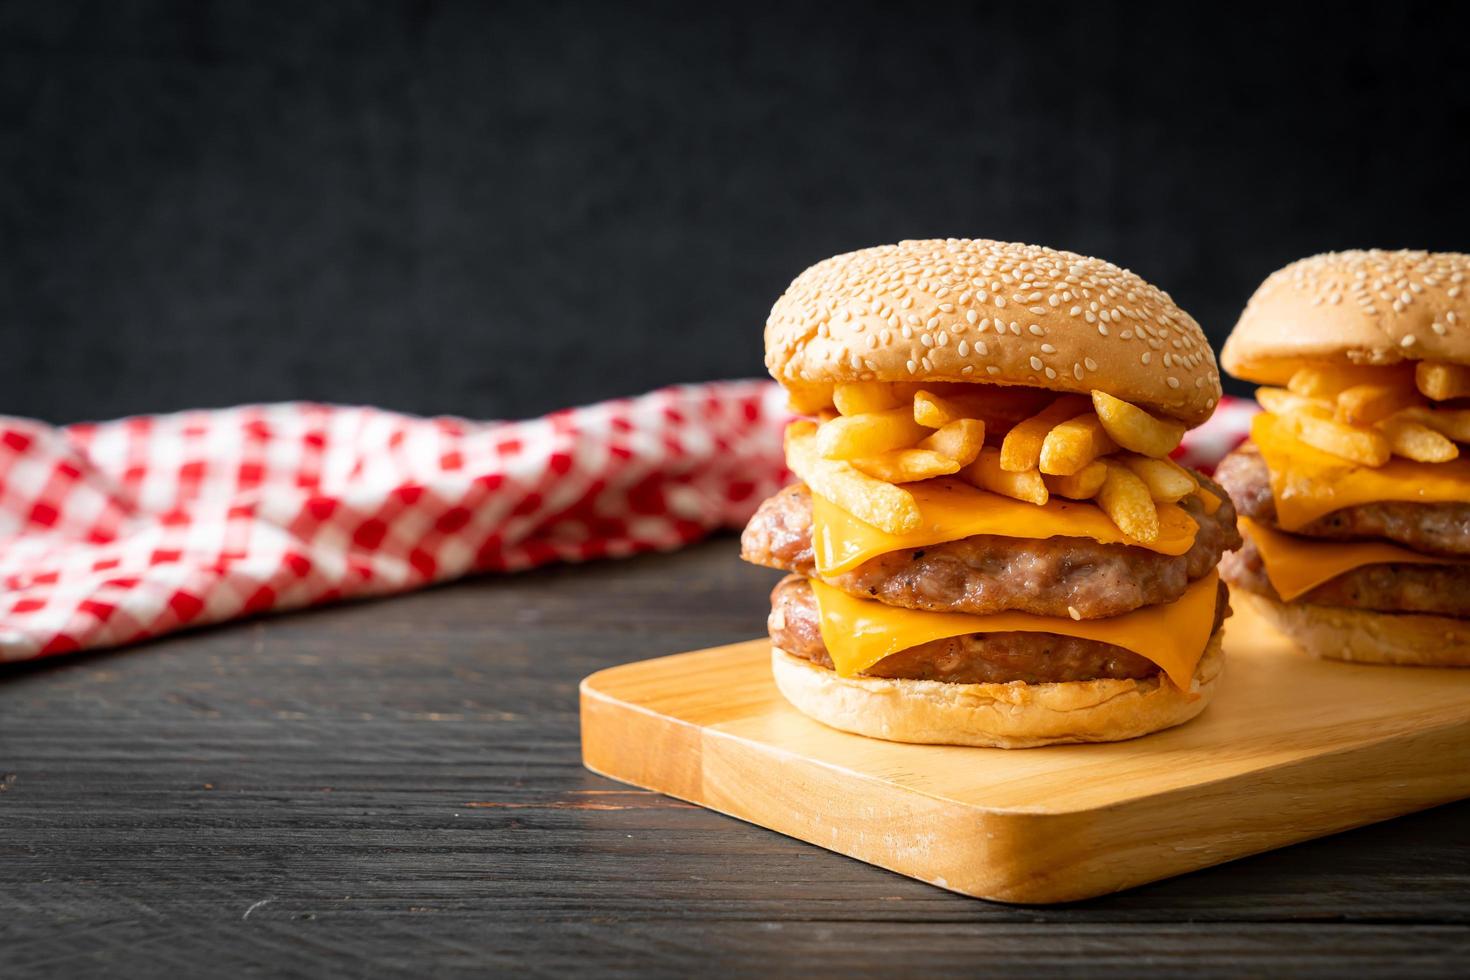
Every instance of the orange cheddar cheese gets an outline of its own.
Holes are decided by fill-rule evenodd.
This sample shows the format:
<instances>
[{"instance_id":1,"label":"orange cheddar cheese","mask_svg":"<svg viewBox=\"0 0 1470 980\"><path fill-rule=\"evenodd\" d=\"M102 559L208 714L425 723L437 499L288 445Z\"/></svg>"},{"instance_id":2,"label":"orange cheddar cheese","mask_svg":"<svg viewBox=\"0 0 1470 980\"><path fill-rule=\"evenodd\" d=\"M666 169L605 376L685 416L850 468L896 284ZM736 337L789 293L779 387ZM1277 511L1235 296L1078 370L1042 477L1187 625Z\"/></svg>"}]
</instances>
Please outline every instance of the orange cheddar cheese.
<instances>
[{"instance_id":1,"label":"orange cheddar cheese","mask_svg":"<svg viewBox=\"0 0 1470 980\"><path fill-rule=\"evenodd\" d=\"M1268 579L1282 600L1290 601L1345 572L1368 565L1394 563L1469 564L1465 560L1427 555L1385 542L1361 541L1344 542L1318 540L1289 535L1241 516L1239 522L1241 530L1255 543Z\"/></svg>"},{"instance_id":2,"label":"orange cheddar cheese","mask_svg":"<svg viewBox=\"0 0 1470 980\"><path fill-rule=\"evenodd\" d=\"M1361 466L1302 443L1273 415L1261 412L1252 421L1252 438L1267 465L1280 526L1289 532L1325 515L1343 508L1381 501L1405 501L1422 503L1470 502L1470 459L1463 457L1444 463L1423 463L1395 457L1381 467Z\"/></svg>"},{"instance_id":3,"label":"orange cheddar cheese","mask_svg":"<svg viewBox=\"0 0 1470 980\"><path fill-rule=\"evenodd\" d=\"M981 534L1043 539L1061 536L1090 538L1105 544L1128 544L1172 556L1185 554L1192 545L1199 526L1176 504L1159 504L1160 537L1148 545L1126 536L1095 503L1054 498L1040 506L986 491L955 479L936 479L905 485L919 506L921 521L914 531L894 535L866 523L824 498L813 493L813 543L816 569L821 575L841 574L878 555L943 543Z\"/></svg>"},{"instance_id":4,"label":"orange cheddar cheese","mask_svg":"<svg viewBox=\"0 0 1470 980\"><path fill-rule=\"evenodd\" d=\"M810 581L820 609L820 633L839 676L855 676L892 654L933 640L970 634L1014 631L1050 633L1099 641L1127 649L1155 663L1179 690L1189 692L1194 674L1212 633L1217 595L1218 574L1213 572L1190 585L1182 597L1172 603L1147 607L1113 618L1080 621L1015 612L981 615L919 611L888 606L875 601L856 598L815 580Z\"/></svg>"}]
</instances>

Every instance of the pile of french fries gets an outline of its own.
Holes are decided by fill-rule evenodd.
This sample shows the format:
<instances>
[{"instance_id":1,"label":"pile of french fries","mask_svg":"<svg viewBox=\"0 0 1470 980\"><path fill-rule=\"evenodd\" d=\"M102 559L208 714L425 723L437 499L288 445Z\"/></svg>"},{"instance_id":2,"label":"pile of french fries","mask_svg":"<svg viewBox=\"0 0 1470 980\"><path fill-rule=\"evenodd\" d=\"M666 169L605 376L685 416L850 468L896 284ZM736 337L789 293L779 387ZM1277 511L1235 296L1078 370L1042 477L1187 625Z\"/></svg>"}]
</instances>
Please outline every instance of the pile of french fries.
<instances>
[{"instance_id":1,"label":"pile of french fries","mask_svg":"<svg viewBox=\"0 0 1470 980\"><path fill-rule=\"evenodd\" d=\"M1395 456L1428 463L1448 462L1460 456L1458 443L1470 442L1470 409L1442 403L1470 396L1470 367L1430 361L1390 366L1304 366L1294 372L1286 388L1258 388L1257 399L1266 410L1281 418L1299 441L1362 466L1379 467Z\"/></svg>"},{"instance_id":2,"label":"pile of french fries","mask_svg":"<svg viewBox=\"0 0 1470 980\"><path fill-rule=\"evenodd\" d=\"M787 465L815 492L868 523L895 535L916 529L921 518L915 498L902 484L950 475L991 492L1043 506L1053 496L1095 502L1126 536L1147 544L1159 536L1158 502L1173 503L1194 492L1217 504L1191 473L1166 458L1182 439L1183 425L1158 419L1134 405L1097 390L1089 398L1032 389L953 383L934 384L863 382L835 386L830 407L818 411L819 422L796 422L786 431Z\"/></svg>"}]
</instances>

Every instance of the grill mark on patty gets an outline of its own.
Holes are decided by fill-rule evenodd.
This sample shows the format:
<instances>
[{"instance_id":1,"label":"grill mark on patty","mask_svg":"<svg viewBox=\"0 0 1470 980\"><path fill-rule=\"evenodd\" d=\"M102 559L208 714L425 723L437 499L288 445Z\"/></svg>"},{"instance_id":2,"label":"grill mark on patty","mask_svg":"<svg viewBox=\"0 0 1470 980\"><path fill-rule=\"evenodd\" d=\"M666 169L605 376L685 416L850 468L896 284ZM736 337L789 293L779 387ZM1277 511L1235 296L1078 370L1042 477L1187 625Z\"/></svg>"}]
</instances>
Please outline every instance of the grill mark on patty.
<instances>
[{"instance_id":1,"label":"grill mark on patty","mask_svg":"<svg viewBox=\"0 0 1470 980\"><path fill-rule=\"evenodd\" d=\"M1422 553L1458 557L1470 557L1470 503L1417 503L1405 501L1381 501L1338 509L1288 533L1331 540L1386 539ZM1274 528L1281 529L1265 460L1253 444L1246 443L1227 456L1217 468L1215 475L1244 515Z\"/></svg>"},{"instance_id":2,"label":"grill mark on patty","mask_svg":"<svg viewBox=\"0 0 1470 980\"><path fill-rule=\"evenodd\" d=\"M742 557L749 562L817 578L847 593L901 607L930 611L956 611L982 615L1011 610L1050 616L1089 619L1105 618L1178 599L1191 583L1215 568L1223 551L1240 546L1233 506L1220 488L1201 478L1223 501L1213 516L1193 496L1180 503L1200 527L1192 547L1184 556L1168 556L1142 548L1072 537L1037 539L984 535L877 556L847 573L816 577L811 540L812 507L810 490L801 483L790 485L764 502L742 535Z\"/></svg>"},{"instance_id":3,"label":"grill mark on patty","mask_svg":"<svg viewBox=\"0 0 1470 980\"><path fill-rule=\"evenodd\" d=\"M1395 613L1431 614L1465 618L1470 616L1470 563L1459 565L1438 565L1407 563L1365 565L1348 571L1295 598L1293 602ZM1232 586L1282 601L1280 596L1271 584L1259 551L1248 537L1242 549L1222 559L1221 576Z\"/></svg>"},{"instance_id":4,"label":"grill mark on patty","mask_svg":"<svg viewBox=\"0 0 1470 980\"><path fill-rule=\"evenodd\" d=\"M1158 665L1131 651L1099 641L1047 633L1013 631L967 635L937 640L896 652L862 672L861 676L945 681L952 683L1041 683L1115 679L1143 679L1159 675ZM818 606L809 582L798 575L789 575L774 587L768 628L772 642L782 650L832 670L834 664L821 638ZM1212 633L1230 612L1226 587L1220 584Z\"/></svg>"}]
</instances>

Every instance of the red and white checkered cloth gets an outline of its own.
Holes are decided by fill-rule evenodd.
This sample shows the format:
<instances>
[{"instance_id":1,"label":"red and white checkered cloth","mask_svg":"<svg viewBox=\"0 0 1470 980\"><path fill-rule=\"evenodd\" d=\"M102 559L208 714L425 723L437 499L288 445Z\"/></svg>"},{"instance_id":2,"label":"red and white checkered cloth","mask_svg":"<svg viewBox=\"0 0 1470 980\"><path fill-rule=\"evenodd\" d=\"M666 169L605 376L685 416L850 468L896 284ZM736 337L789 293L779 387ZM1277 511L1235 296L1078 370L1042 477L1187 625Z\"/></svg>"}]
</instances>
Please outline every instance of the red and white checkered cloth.
<instances>
[{"instance_id":1,"label":"red and white checkered cloth","mask_svg":"<svg viewBox=\"0 0 1470 980\"><path fill-rule=\"evenodd\" d=\"M556 561L577 561L677 548L716 529L741 527L761 500L786 482L780 432L789 415L781 389L763 380L675 387L519 422L474 422L451 418L422 419L373 409L296 403L171 414L57 428L25 419L0 418L0 662L130 643L186 628L254 614L410 589L478 571L514 571ZM1227 406L1190 438L1188 458L1210 465L1244 436L1239 406Z\"/></svg>"}]
</instances>

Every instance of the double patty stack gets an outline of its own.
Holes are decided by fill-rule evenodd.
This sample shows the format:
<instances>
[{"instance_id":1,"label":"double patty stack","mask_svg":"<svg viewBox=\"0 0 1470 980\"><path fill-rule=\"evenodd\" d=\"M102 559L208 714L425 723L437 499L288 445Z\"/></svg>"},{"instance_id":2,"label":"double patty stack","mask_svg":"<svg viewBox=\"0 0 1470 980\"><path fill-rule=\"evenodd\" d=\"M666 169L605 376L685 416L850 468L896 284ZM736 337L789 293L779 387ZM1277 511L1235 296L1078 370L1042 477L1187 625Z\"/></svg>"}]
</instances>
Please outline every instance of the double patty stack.
<instances>
[{"instance_id":1,"label":"double patty stack","mask_svg":"<svg viewBox=\"0 0 1470 980\"><path fill-rule=\"evenodd\" d=\"M834 727L893 740L1011 747L1130 738L1184 722L1205 708L1221 671L1220 626L1230 607L1215 570L1223 551L1239 546L1233 505L1215 484L1168 461L1186 428L1206 420L1221 395L1215 360L1198 325L1162 291L1108 262L1044 248L979 240L911 241L835 257L806 270L777 302L766 327L767 365L810 421L794 422L787 435L788 465L801 480L763 503L741 543L746 560L791 572L774 590L769 624L776 682L796 708Z\"/></svg>"},{"instance_id":2,"label":"double patty stack","mask_svg":"<svg viewBox=\"0 0 1470 980\"><path fill-rule=\"evenodd\" d=\"M1370 251L1327 254L1296 262L1272 275L1253 297L1223 351L1222 362L1233 375L1269 385L1257 394L1266 411L1253 422L1252 440L1224 461L1216 474L1242 511L1246 546L1221 566L1226 579L1304 648L1321 656L1365 662L1470 666L1470 462L1461 454L1470 430L1470 256L1452 253Z\"/></svg>"}]
</instances>

